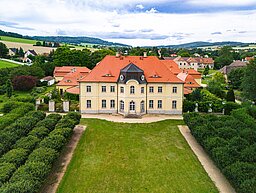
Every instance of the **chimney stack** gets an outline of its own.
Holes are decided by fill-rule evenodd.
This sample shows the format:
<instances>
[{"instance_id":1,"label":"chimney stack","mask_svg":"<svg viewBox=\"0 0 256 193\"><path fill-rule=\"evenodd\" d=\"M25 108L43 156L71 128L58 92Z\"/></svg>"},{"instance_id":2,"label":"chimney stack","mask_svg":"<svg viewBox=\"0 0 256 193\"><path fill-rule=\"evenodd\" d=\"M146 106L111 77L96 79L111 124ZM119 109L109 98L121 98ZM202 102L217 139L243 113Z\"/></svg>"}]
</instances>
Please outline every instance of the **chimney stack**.
<instances>
[{"instance_id":1,"label":"chimney stack","mask_svg":"<svg viewBox=\"0 0 256 193\"><path fill-rule=\"evenodd\" d=\"M142 57L146 58L147 56L147 52L144 52L144 56Z\"/></svg>"}]
</instances>

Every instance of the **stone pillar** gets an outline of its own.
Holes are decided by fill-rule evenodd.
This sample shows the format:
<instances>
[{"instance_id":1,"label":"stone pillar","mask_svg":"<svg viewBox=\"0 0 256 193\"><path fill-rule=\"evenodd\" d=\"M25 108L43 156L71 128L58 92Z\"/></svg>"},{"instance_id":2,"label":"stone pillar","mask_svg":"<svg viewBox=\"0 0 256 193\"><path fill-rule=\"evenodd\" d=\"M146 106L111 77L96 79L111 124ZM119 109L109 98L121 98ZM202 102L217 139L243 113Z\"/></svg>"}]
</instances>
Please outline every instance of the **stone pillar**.
<instances>
[{"instance_id":1,"label":"stone pillar","mask_svg":"<svg viewBox=\"0 0 256 193\"><path fill-rule=\"evenodd\" d=\"M41 103L41 99L36 99L36 104L35 109L38 110L38 107Z\"/></svg>"},{"instance_id":2,"label":"stone pillar","mask_svg":"<svg viewBox=\"0 0 256 193\"><path fill-rule=\"evenodd\" d=\"M69 112L69 101L63 101L63 111L65 112Z\"/></svg>"},{"instance_id":3,"label":"stone pillar","mask_svg":"<svg viewBox=\"0 0 256 193\"><path fill-rule=\"evenodd\" d=\"M51 100L49 102L49 112L55 112L55 101Z\"/></svg>"},{"instance_id":4,"label":"stone pillar","mask_svg":"<svg viewBox=\"0 0 256 193\"><path fill-rule=\"evenodd\" d=\"M195 106L195 112L198 112L198 103L195 104L196 108Z\"/></svg>"}]
</instances>

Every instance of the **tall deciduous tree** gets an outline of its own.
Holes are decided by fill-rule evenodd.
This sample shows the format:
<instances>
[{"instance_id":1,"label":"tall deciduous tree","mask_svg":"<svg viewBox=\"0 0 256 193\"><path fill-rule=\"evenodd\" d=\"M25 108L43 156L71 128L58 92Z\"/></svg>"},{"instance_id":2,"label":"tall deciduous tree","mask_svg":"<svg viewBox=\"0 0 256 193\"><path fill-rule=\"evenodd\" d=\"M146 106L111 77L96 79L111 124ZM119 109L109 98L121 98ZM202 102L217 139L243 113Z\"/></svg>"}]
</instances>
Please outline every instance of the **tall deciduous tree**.
<instances>
[{"instance_id":1,"label":"tall deciduous tree","mask_svg":"<svg viewBox=\"0 0 256 193\"><path fill-rule=\"evenodd\" d=\"M217 68L218 69L223 67L223 66L231 64L234 59L234 57L232 53L232 47L228 46L224 46L219 52L219 58L218 56L215 60L215 68Z\"/></svg>"},{"instance_id":2,"label":"tall deciduous tree","mask_svg":"<svg viewBox=\"0 0 256 193\"><path fill-rule=\"evenodd\" d=\"M246 69L242 68L238 68L231 70L231 71L228 75L228 79L230 83L233 87L235 89L239 89L241 86L244 75L244 70Z\"/></svg>"},{"instance_id":3,"label":"tall deciduous tree","mask_svg":"<svg viewBox=\"0 0 256 193\"><path fill-rule=\"evenodd\" d=\"M0 42L0 58L6 58L8 54L8 50L9 51L5 44L4 44Z\"/></svg>"},{"instance_id":4,"label":"tall deciduous tree","mask_svg":"<svg viewBox=\"0 0 256 193\"><path fill-rule=\"evenodd\" d=\"M208 65L207 65L203 72L204 77L205 76L209 74L209 70L210 70Z\"/></svg>"},{"instance_id":5,"label":"tall deciduous tree","mask_svg":"<svg viewBox=\"0 0 256 193\"><path fill-rule=\"evenodd\" d=\"M15 76L13 80L13 84L14 90L24 91L28 91L32 89L32 88L36 86L36 78L32 76Z\"/></svg>"},{"instance_id":6,"label":"tall deciduous tree","mask_svg":"<svg viewBox=\"0 0 256 193\"><path fill-rule=\"evenodd\" d=\"M6 89L6 93L8 98L10 98L12 95L13 91L13 87L10 79L9 78L6 82L6 87L5 85Z\"/></svg>"},{"instance_id":7,"label":"tall deciduous tree","mask_svg":"<svg viewBox=\"0 0 256 193\"><path fill-rule=\"evenodd\" d=\"M250 100L256 102L256 60L254 59L255 60L251 60L251 61L247 66L245 69L244 76L242 84L242 88L244 96Z\"/></svg>"}]
</instances>

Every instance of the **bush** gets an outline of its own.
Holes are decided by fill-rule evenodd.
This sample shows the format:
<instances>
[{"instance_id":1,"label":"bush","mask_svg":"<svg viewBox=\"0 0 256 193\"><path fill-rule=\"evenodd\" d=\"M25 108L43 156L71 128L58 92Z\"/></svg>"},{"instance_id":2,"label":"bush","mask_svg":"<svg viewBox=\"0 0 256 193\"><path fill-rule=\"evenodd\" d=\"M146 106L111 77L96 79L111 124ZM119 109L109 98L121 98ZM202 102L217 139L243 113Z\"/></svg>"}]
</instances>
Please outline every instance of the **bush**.
<instances>
[{"instance_id":1,"label":"bush","mask_svg":"<svg viewBox=\"0 0 256 193\"><path fill-rule=\"evenodd\" d=\"M224 114L226 115L230 115L232 110L237 109L241 107L242 106L238 104L233 102L226 102L228 103L224 104Z\"/></svg>"},{"instance_id":2,"label":"bush","mask_svg":"<svg viewBox=\"0 0 256 193\"><path fill-rule=\"evenodd\" d=\"M246 109L244 108L240 108L235 110L234 109L231 113L231 117L232 116L238 120L240 120L248 126L256 129L256 124L255 119L254 119L248 114Z\"/></svg>"},{"instance_id":3,"label":"bush","mask_svg":"<svg viewBox=\"0 0 256 193\"><path fill-rule=\"evenodd\" d=\"M218 137L209 137L204 140L205 147L207 151L211 151L213 148L222 147L226 146L228 143L224 138Z\"/></svg>"},{"instance_id":4,"label":"bush","mask_svg":"<svg viewBox=\"0 0 256 193\"><path fill-rule=\"evenodd\" d=\"M49 131L46 127L37 127L35 128L31 131L30 131L28 135L38 137L36 138L42 139L46 137L48 135Z\"/></svg>"},{"instance_id":5,"label":"bush","mask_svg":"<svg viewBox=\"0 0 256 193\"><path fill-rule=\"evenodd\" d=\"M72 128L72 130L75 126L77 121L71 119L67 117L63 118L58 122L58 124L56 126L56 128Z\"/></svg>"},{"instance_id":6,"label":"bush","mask_svg":"<svg viewBox=\"0 0 256 193\"><path fill-rule=\"evenodd\" d=\"M14 148L21 148L26 149L30 151L32 151L40 141L41 140L37 138L37 137L29 135L30 136L24 137L23 137L17 141L15 145L14 144Z\"/></svg>"},{"instance_id":7,"label":"bush","mask_svg":"<svg viewBox=\"0 0 256 193\"><path fill-rule=\"evenodd\" d=\"M248 146L244 149L241 152L241 161L249 162L254 163L256 163L256 143L255 143L252 145Z\"/></svg>"},{"instance_id":8,"label":"bush","mask_svg":"<svg viewBox=\"0 0 256 193\"><path fill-rule=\"evenodd\" d=\"M209 102L199 102L198 104L198 108L199 112L203 112L207 113L209 108Z\"/></svg>"},{"instance_id":9,"label":"bush","mask_svg":"<svg viewBox=\"0 0 256 193\"><path fill-rule=\"evenodd\" d=\"M183 112L194 112L196 107L196 106L195 102L190 101L186 100L184 100L183 103Z\"/></svg>"},{"instance_id":10,"label":"bush","mask_svg":"<svg viewBox=\"0 0 256 193\"><path fill-rule=\"evenodd\" d=\"M1 157L0 159L0 163L6 162L8 163L12 163L17 167L18 167L24 163L27 158L28 152L27 150L20 148L16 148L18 149L13 149L8 152Z\"/></svg>"},{"instance_id":11,"label":"bush","mask_svg":"<svg viewBox=\"0 0 256 193\"><path fill-rule=\"evenodd\" d=\"M45 127L50 130L53 130L58 121L57 121L53 119L47 118L41 121L36 124L36 127Z\"/></svg>"},{"instance_id":12,"label":"bush","mask_svg":"<svg viewBox=\"0 0 256 193\"><path fill-rule=\"evenodd\" d=\"M11 163L0 163L0 188L2 184L8 180L16 169L15 165Z\"/></svg>"},{"instance_id":13,"label":"bush","mask_svg":"<svg viewBox=\"0 0 256 193\"><path fill-rule=\"evenodd\" d=\"M49 114L47 117L47 119L53 119L57 121L58 121L63 117L59 114L56 114L52 113L54 114Z\"/></svg>"},{"instance_id":14,"label":"bush","mask_svg":"<svg viewBox=\"0 0 256 193\"><path fill-rule=\"evenodd\" d=\"M43 120L46 116L46 114L44 112L40 111L32 111L28 113L25 115L27 116L35 117L39 120Z\"/></svg>"},{"instance_id":15,"label":"bush","mask_svg":"<svg viewBox=\"0 0 256 193\"><path fill-rule=\"evenodd\" d=\"M69 112L64 118L68 117L69 118L77 122L75 123L78 124L79 124L81 118L81 114L77 112Z\"/></svg>"},{"instance_id":16,"label":"bush","mask_svg":"<svg viewBox=\"0 0 256 193\"><path fill-rule=\"evenodd\" d=\"M28 180L21 180L19 181L13 182L9 182L5 184L0 188L0 192L3 193L33 193L37 192L40 186L40 182L36 181Z\"/></svg>"},{"instance_id":17,"label":"bush","mask_svg":"<svg viewBox=\"0 0 256 193\"><path fill-rule=\"evenodd\" d=\"M70 137L72 134L73 130L70 128L57 128L55 129L51 132L49 136L56 135L61 135L65 137L66 139L70 138Z\"/></svg>"},{"instance_id":18,"label":"bush","mask_svg":"<svg viewBox=\"0 0 256 193\"><path fill-rule=\"evenodd\" d=\"M66 141L65 137L60 135L50 135L44 139L40 142L39 147L43 147L50 148L54 149L58 151L62 148Z\"/></svg>"},{"instance_id":19,"label":"bush","mask_svg":"<svg viewBox=\"0 0 256 193\"><path fill-rule=\"evenodd\" d=\"M50 165L55 161L58 156L59 155L57 151L51 148L46 148L42 147L40 148L39 148L33 151L28 158L27 163L30 162L42 162L48 165Z\"/></svg>"}]
</instances>

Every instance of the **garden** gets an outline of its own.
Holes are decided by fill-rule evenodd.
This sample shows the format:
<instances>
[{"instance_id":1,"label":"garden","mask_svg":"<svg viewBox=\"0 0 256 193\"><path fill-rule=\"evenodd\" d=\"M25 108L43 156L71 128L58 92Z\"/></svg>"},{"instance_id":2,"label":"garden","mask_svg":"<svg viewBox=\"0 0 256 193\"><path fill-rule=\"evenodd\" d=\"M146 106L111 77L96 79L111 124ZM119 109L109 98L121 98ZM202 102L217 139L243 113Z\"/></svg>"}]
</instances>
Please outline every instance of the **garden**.
<instances>
[{"instance_id":1,"label":"garden","mask_svg":"<svg viewBox=\"0 0 256 193\"><path fill-rule=\"evenodd\" d=\"M34 105L30 103L16 102L9 102L4 104L2 112L6 113L0 118L0 189L0 193L33 193L38 192L47 176L50 172L54 162L58 157L64 146L69 140L72 134L74 126L79 123L81 117L79 113L71 112L64 116L57 114L51 114L47 116L44 112L38 111L33 111Z\"/></svg>"},{"instance_id":2,"label":"garden","mask_svg":"<svg viewBox=\"0 0 256 193\"><path fill-rule=\"evenodd\" d=\"M212 159L222 172L230 181L238 193L255 193L256 191L256 153L256 106L246 106L248 107L238 108L231 110L230 115L219 116L210 114L188 113L184 115L184 120L191 130L192 134L208 153Z\"/></svg>"}]
</instances>

